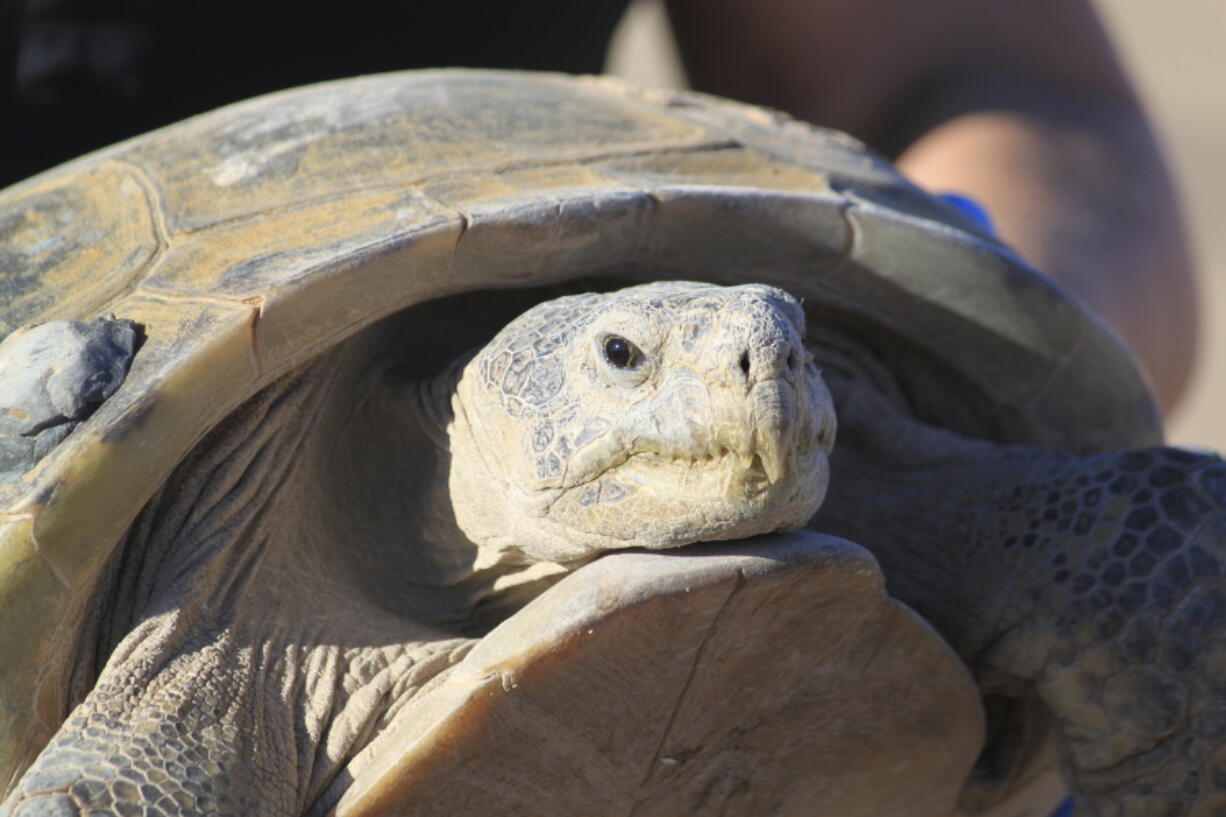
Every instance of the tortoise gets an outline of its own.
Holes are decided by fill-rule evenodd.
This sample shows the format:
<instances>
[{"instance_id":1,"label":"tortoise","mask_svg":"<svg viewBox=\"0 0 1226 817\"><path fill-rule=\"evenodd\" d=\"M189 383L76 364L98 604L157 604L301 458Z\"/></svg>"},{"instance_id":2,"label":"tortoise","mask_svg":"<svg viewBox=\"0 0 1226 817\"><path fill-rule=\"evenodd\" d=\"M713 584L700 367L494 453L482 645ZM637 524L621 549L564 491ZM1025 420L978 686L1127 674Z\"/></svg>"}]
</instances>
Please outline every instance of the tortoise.
<instances>
[{"instance_id":1,"label":"tortoise","mask_svg":"<svg viewBox=\"0 0 1226 817\"><path fill-rule=\"evenodd\" d=\"M1120 342L1074 298L1020 260L972 218L917 189L853 139L766 111L690 93L641 90L607 78L449 70L391 74L310 86L223 108L69 163L1 193L0 510L0 777L7 793L0 815L395 814L857 814L1044 813L1060 795L1051 770L1058 764L1085 814L1209 814L1226 810L1226 515L1226 463L1211 455L1167 447L1145 380Z\"/></svg>"}]
</instances>

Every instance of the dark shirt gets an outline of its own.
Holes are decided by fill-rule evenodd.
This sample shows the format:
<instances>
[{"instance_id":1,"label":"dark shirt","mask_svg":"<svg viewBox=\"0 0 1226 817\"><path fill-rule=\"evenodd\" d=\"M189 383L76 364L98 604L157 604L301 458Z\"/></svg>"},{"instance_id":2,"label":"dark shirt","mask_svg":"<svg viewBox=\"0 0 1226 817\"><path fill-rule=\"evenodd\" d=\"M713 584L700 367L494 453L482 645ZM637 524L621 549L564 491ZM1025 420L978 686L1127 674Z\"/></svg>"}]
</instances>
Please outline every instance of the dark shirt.
<instances>
[{"instance_id":1,"label":"dark shirt","mask_svg":"<svg viewBox=\"0 0 1226 817\"><path fill-rule=\"evenodd\" d=\"M97 148L207 110L262 93L328 79L408 68L466 66L595 73L602 69L609 36L628 0L538 0L529 4L493 0L334 0L326 5L303 0L213 0L207 3L167 0L0 0L0 187Z\"/></svg>"}]
</instances>

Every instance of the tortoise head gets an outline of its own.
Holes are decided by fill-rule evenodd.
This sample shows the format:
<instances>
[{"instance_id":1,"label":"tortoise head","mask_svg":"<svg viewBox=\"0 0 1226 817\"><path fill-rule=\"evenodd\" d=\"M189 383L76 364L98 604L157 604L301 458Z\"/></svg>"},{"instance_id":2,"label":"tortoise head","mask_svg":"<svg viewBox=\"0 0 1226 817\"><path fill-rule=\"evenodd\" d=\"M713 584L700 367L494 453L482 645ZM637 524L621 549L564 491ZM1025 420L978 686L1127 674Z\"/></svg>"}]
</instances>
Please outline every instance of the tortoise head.
<instances>
[{"instance_id":1,"label":"tortoise head","mask_svg":"<svg viewBox=\"0 0 1226 817\"><path fill-rule=\"evenodd\" d=\"M662 548L799 527L811 518L824 496L835 423L831 399L804 344L804 313L796 300L781 290L757 284L730 288L687 282L663 282L602 294L568 296L538 305L510 323L465 366L453 399L450 484L460 527L475 543L518 548L530 557L566 563L605 549L632 547Z\"/></svg>"}]
</instances>

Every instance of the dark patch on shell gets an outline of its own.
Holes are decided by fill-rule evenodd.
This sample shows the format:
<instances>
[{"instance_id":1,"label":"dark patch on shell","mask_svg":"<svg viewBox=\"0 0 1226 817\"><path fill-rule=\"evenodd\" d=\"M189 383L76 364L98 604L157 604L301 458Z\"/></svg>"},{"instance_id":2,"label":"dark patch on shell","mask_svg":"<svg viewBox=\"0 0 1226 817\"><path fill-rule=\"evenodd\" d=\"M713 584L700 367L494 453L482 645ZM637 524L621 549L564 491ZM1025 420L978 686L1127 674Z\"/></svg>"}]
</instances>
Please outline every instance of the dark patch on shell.
<instances>
[{"instance_id":1,"label":"dark patch on shell","mask_svg":"<svg viewBox=\"0 0 1226 817\"><path fill-rule=\"evenodd\" d=\"M31 498L32 503L38 506L45 507L50 505L62 484L62 480L53 480L42 486Z\"/></svg>"},{"instance_id":2,"label":"dark patch on shell","mask_svg":"<svg viewBox=\"0 0 1226 817\"><path fill-rule=\"evenodd\" d=\"M108 427L102 436L102 442L112 444L121 442L127 436L143 426L152 410L160 400L160 393L156 391L150 391L145 394L126 412Z\"/></svg>"}]
</instances>

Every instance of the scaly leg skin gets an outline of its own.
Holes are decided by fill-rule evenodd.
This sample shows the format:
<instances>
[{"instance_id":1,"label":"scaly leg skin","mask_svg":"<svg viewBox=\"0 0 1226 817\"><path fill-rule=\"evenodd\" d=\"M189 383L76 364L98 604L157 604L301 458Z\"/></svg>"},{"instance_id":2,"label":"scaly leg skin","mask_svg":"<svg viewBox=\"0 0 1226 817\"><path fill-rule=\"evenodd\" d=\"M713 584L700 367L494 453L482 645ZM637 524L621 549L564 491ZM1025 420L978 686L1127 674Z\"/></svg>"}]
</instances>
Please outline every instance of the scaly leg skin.
<instances>
[{"instance_id":1,"label":"scaly leg skin","mask_svg":"<svg viewBox=\"0 0 1226 817\"><path fill-rule=\"evenodd\" d=\"M0 807L0 817L75 817L79 815L170 817L213 815L278 817L303 813L342 770L351 752L365 742L424 682L462 658L474 640L450 637L385 613L312 557L308 543L278 536L278 490L300 458L303 421L315 412L326 387L317 377L290 378L267 389L227 420L177 471L137 520L114 566L117 588L96 602L98 630L86 638L107 661L96 682Z\"/></svg>"},{"instance_id":2,"label":"scaly leg skin","mask_svg":"<svg viewBox=\"0 0 1226 817\"><path fill-rule=\"evenodd\" d=\"M347 651L327 646L312 649L267 637L260 645L230 630L199 649L177 657L136 691L130 682L102 681L62 727L0 809L4 817L49 817L106 816L186 817L200 815L295 815L303 813L326 788L348 758L345 752L381 726L384 700L409 699L424 682L462 657L470 645L463 639ZM109 676L141 677L118 666Z\"/></svg>"},{"instance_id":3,"label":"scaly leg skin","mask_svg":"<svg viewBox=\"0 0 1226 817\"><path fill-rule=\"evenodd\" d=\"M883 564L891 591L927 617L981 677L1010 678L1033 687L1055 718L1064 772L1076 798L1075 814L1108 817L1205 817L1226 815L1226 461L1167 447L1082 457L1045 450L972 441L907 418L861 385L844 391L830 492L814 526L868 546Z\"/></svg>"}]
</instances>

